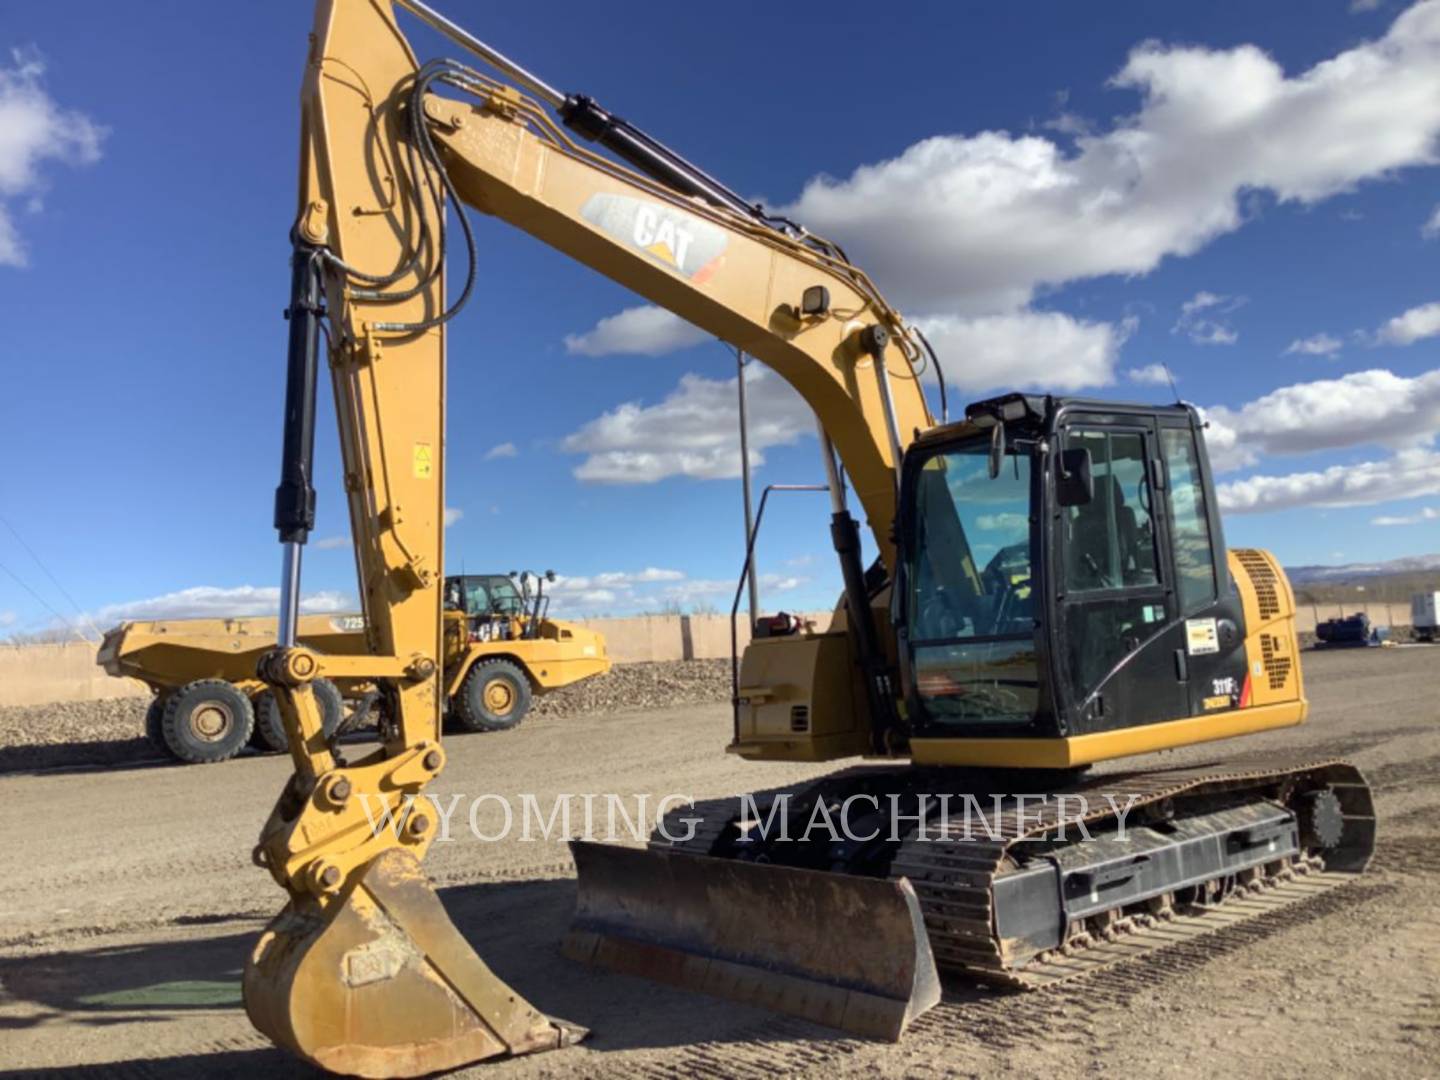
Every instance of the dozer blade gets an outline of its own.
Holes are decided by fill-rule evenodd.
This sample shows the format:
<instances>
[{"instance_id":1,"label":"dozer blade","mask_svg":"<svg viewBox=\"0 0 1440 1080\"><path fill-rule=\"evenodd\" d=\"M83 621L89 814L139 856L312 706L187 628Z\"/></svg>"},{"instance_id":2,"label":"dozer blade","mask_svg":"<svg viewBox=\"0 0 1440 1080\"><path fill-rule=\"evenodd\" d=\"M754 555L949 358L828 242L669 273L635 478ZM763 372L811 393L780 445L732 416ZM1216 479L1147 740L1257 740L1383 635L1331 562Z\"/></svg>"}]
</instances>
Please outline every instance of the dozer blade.
<instances>
[{"instance_id":1,"label":"dozer blade","mask_svg":"<svg viewBox=\"0 0 1440 1080\"><path fill-rule=\"evenodd\" d=\"M867 1037L897 1040L910 1022L940 1001L941 988L916 896L909 882L841 875L651 849L638 849L580 841L570 842L579 877L576 915L562 949L569 958L794 1015Z\"/></svg>"},{"instance_id":2,"label":"dozer blade","mask_svg":"<svg viewBox=\"0 0 1440 1080\"><path fill-rule=\"evenodd\" d=\"M585 1031L545 1017L490 971L455 928L415 858L403 850L390 850L375 859L344 895L324 909L291 903L268 925L247 962L243 982L244 1003L251 1022L274 1042L326 1070L367 1077L414 1077L501 1055L516 1055L552 1049L577 1041Z\"/></svg>"}]
</instances>

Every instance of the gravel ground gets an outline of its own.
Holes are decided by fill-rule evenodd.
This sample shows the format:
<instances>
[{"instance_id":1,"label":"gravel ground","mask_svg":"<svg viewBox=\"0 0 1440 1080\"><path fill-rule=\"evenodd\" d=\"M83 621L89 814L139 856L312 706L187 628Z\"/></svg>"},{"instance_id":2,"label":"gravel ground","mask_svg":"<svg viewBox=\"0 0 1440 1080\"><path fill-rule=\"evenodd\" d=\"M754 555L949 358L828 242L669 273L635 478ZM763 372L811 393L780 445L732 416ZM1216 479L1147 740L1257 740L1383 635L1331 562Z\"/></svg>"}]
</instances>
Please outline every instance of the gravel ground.
<instances>
[{"instance_id":1,"label":"gravel ground","mask_svg":"<svg viewBox=\"0 0 1440 1080\"><path fill-rule=\"evenodd\" d=\"M130 698L0 708L0 772L76 766L122 765L154 760L157 753L144 737L144 718L150 699ZM730 664L728 659L616 665L607 675L585 680L535 699L531 716L562 717L727 701L730 696Z\"/></svg>"},{"instance_id":2,"label":"gravel ground","mask_svg":"<svg viewBox=\"0 0 1440 1080\"><path fill-rule=\"evenodd\" d=\"M944 1001L895 1044L866 1042L772 1013L569 962L557 950L576 903L573 864L561 838L477 840L459 809L453 842L435 844L425 865L457 927L501 977L545 1011L592 1029L590 1039L567 1050L483 1064L450 1076L471 1080L525 1080L783 1076L822 1080L944 1080L959 1076L1091 1080L1095 1077L1407 1077L1440 1076L1440 714L1431 649L1315 651L1304 662L1313 715L1302 727L1130 761L1117 768L1182 767L1233 755L1301 751L1355 760L1375 789L1380 820L1378 855L1364 878L1337 891L1056 991L1016 996L947 976ZM252 1029L240 1005L239 966L282 894L248 859L257 831L290 773L286 759L254 756L216 768L125 767L0 776L0 832L7 844L0 882L0 1074L150 1080L314 1078ZM746 763L722 751L730 729L729 708L723 701L672 708L532 718L517 731L451 738L448 766L432 790L442 804L481 807L480 828L499 835L500 813L485 798L531 793L543 804L589 792L710 799L807 780L848 764Z\"/></svg>"}]
</instances>

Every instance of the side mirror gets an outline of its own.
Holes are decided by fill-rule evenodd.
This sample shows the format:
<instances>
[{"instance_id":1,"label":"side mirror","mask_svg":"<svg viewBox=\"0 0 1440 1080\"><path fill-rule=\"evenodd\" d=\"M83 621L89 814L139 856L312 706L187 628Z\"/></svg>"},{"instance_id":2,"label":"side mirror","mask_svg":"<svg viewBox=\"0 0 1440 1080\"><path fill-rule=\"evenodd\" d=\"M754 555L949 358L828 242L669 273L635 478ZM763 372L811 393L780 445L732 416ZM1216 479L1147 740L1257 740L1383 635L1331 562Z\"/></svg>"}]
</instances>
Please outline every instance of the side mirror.
<instances>
[{"instance_id":1,"label":"side mirror","mask_svg":"<svg viewBox=\"0 0 1440 1080\"><path fill-rule=\"evenodd\" d=\"M1005 454L1006 444L1004 429L1004 424L997 420L991 430L991 439L989 451L988 466L989 479L998 478Z\"/></svg>"},{"instance_id":2,"label":"side mirror","mask_svg":"<svg viewBox=\"0 0 1440 1080\"><path fill-rule=\"evenodd\" d=\"M545 580L550 583L554 583L556 579L556 574L553 570L547 570L545 574Z\"/></svg>"},{"instance_id":3,"label":"side mirror","mask_svg":"<svg viewBox=\"0 0 1440 1080\"><path fill-rule=\"evenodd\" d=\"M1087 504L1092 501L1094 494L1091 454L1088 448L1081 447L1063 450L1060 456L1060 469L1057 485L1058 505L1065 507Z\"/></svg>"}]
</instances>

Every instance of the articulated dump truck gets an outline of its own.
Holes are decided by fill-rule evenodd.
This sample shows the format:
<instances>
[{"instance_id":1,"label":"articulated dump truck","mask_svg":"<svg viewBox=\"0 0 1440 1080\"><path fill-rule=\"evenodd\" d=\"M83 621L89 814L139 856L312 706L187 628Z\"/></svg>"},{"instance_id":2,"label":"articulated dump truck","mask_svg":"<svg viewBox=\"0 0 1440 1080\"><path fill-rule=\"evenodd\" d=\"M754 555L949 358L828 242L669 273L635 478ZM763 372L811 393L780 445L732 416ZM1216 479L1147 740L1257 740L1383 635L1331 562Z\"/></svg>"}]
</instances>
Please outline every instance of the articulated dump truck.
<instances>
[{"instance_id":1,"label":"articulated dump truck","mask_svg":"<svg viewBox=\"0 0 1440 1080\"><path fill-rule=\"evenodd\" d=\"M1364 870L1375 842L1371 791L1352 764L1322 755L1229 757L1194 747L1299 724L1306 718L1291 587L1268 552L1227 548L1196 409L1014 393L975 402L951 418L939 356L840 247L749 200L587 96L559 90L417 0L318 0L301 94L301 169L293 236L283 456L274 519L282 547L280 634L258 670L277 697L296 766L254 849L286 899L244 967L244 1002L255 1027L306 1060L339 1073L416 1076L492 1057L556 1050L583 1034L500 980L451 924L420 865L438 831L435 815L410 809L447 763L439 722L455 691L441 661L446 333L476 290L479 246L466 207L521 230L764 363L803 397L816 416L842 597L829 628L756 638L739 661L730 752L748 761L836 761L836 773L806 786L676 812L646 849L573 841L579 897L565 952L580 960L782 1010L866 1035L892 1039L939 998L941 968L1023 989L1053 984L1325 891ZM302 549L314 527L313 415L322 371L334 389L353 540L371 632L365 655L335 656L307 646L297 619ZM373 679L393 721L379 749L362 761L336 761L323 739L319 678ZM402 7L467 52L465 59L417 60L396 17ZM366 821L378 802L407 824L375 834ZM866 567L853 502L862 512L877 557ZM1186 749L1183 767L1141 755ZM446 254L461 287L447 296Z\"/></svg>"},{"instance_id":2,"label":"articulated dump truck","mask_svg":"<svg viewBox=\"0 0 1440 1080\"><path fill-rule=\"evenodd\" d=\"M214 763L232 758L248 745L263 752L285 752L289 742L274 694L257 673L258 662L275 645L279 625L274 617L239 617L125 622L106 633L96 661L111 676L135 678L147 684L154 695L146 715L146 735L156 747L187 763ZM459 731L501 731L519 725L535 697L609 671L611 665L602 633L547 616L542 586L534 594L507 575L463 575L447 578L444 623L444 684L449 722ZM378 724L381 699L374 682L368 678L341 675L314 680L326 738ZM367 651L364 617L360 614L302 615L297 622L298 639L317 653L353 657Z\"/></svg>"}]
</instances>

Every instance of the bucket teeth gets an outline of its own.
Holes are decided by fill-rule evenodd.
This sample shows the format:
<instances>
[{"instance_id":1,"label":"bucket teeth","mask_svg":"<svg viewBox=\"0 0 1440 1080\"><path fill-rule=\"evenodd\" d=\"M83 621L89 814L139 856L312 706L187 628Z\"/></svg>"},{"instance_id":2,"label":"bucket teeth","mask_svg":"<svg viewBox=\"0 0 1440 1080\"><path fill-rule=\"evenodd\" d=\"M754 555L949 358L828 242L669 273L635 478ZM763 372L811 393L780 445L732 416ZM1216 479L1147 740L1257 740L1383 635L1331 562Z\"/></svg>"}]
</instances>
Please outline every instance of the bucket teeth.
<instances>
[{"instance_id":1,"label":"bucket teeth","mask_svg":"<svg viewBox=\"0 0 1440 1080\"><path fill-rule=\"evenodd\" d=\"M572 840L571 846L579 877L576 915L562 949L571 959L795 1015L866 1037L897 1040L908 1024L940 1000L940 985L916 896L909 882L840 875L654 849L644 850Z\"/></svg>"},{"instance_id":2,"label":"bucket teeth","mask_svg":"<svg viewBox=\"0 0 1440 1080\"><path fill-rule=\"evenodd\" d=\"M254 1025L282 1047L329 1071L368 1077L419 1076L502 1055L517 1055L558 1048L583 1038L584 1030L547 1018L490 971L455 928L414 856L397 848L376 858L342 897L323 908L312 901L294 899L266 928L247 963L243 983L245 1006Z\"/></svg>"}]
</instances>

